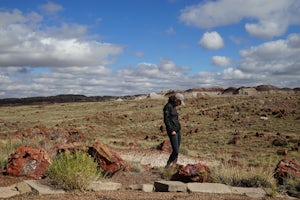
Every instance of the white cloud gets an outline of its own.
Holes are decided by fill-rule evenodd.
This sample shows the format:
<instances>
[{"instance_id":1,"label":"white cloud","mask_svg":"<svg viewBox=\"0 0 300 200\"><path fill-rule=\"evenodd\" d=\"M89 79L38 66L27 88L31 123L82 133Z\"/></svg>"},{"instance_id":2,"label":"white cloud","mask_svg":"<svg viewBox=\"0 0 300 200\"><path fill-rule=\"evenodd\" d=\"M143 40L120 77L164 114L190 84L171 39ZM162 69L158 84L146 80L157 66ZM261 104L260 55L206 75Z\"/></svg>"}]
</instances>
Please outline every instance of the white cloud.
<instances>
[{"instance_id":1,"label":"white cloud","mask_svg":"<svg viewBox=\"0 0 300 200\"><path fill-rule=\"evenodd\" d=\"M182 10L179 20L188 25L192 25L201 28L211 28L219 26L223 26L237 23L243 20L251 20L251 23L246 23L245 28L251 35L264 38L269 38L282 35L290 25L300 24L300 1L296 0L275 0L269 1L253 0L249 1L239 0L231 1L233 0L218 0L216 1L205 1L198 4L187 7Z\"/></svg>"},{"instance_id":2,"label":"white cloud","mask_svg":"<svg viewBox=\"0 0 300 200\"><path fill-rule=\"evenodd\" d=\"M290 34L286 40L280 40L268 42L262 44L258 46L254 46L248 49L240 51L240 54L242 57L240 64L239 69L246 72L257 73L264 73L272 75L279 74L300 75L299 67L300 65L300 34Z\"/></svg>"},{"instance_id":3,"label":"white cloud","mask_svg":"<svg viewBox=\"0 0 300 200\"><path fill-rule=\"evenodd\" d=\"M212 59L212 64L215 66L221 66L219 67L230 66L231 64L231 59L227 57L223 56L213 56Z\"/></svg>"},{"instance_id":4,"label":"white cloud","mask_svg":"<svg viewBox=\"0 0 300 200\"><path fill-rule=\"evenodd\" d=\"M207 49L214 50L216 50L224 47L224 43L222 38L217 32L213 31L214 32L208 32L204 33L202 37L199 41L198 43L203 47Z\"/></svg>"},{"instance_id":5,"label":"white cloud","mask_svg":"<svg viewBox=\"0 0 300 200\"><path fill-rule=\"evenodd\" d=\"M251 23L253 24L246 23L245 27L248 33L251 35L261 38L271 38L275 36L279 36L284 34L287 28L285 24L282 25L277 23L277 22L266 21L262 21L256 24Z\"/></svg>"},{"instance_id":6,"label":"white cloud","mask_svg":"<svg viewBox=\"0 0 300 200\"><path fill-rule=\"evenodd\" d=\"M4 13L0 12L0 16L9 15L15 20L9 19L9 24L2 20L0 28L0 67L17 66L28 66L37 67L44 66L48 67L61 66L65 67L83 65L105 65L109 64L113 61L111 56L117 55L121 53L123 48L119 45L107 43L101 43L94 40L85 40L81 38L82 35L86 35L86 28L79 25L64 25L61 27L52 28L43 31L43 27L42 27L34 21L32 21L30 15L25 15L17 11L10 13ZM72 28L73 34L69 33ZM64 38L60 36L64 34Z\"/></svg>"},{"instance_id":7,"label":"white cloud","mask_svg":"<svg viewBox=\"0 0 300 200\"><path fill-rule=\"evenodd\" d=\"M44 17L35 12L26 13L16 10L9 12L0 12L0 98L13 97L44 96L71 93L91 96L100 95L127 95L142 94L170 89L188 89L198 87L223 87L248 85L269 84L286 87L300 87L299 70L300 62L300 34L291 34L286 39L276 40L239 51L241 58L236 66L232 66L230 58L223 56L212 56L212 63L217 66L231 66L221 71L215 72L199 71L194 74L187 73L190 68L186 66L181 66L173 60L162 58L156 63L142 62L130 67L119 69L110 69L109 64L113 63L115 57L122 53L123 47L116 44L106 43L95 40L95 36L88 33L88 26L77 24L70 24L62 22L60 26L52 27L44 27ZM199 9L204 9L204 5L215 5L216 11L202 14L209 16L208 13L214 13L214 17L210 19L197 18L201 26L211 27L229 24L250 18L252 21L245 26L251 34L261 37L269 37L280 34L286 24L295 24L299 22L297 7L288 10L294 13L295 18L285 18L290 23L276 23L273 28L270 20L265 20L266 16L276 16L280 13L273 13L269 10L276 10L279 4L284 5L293 1L274 1L274 6L269 5L266 1L242 1L246 6L241 6L241 12L237 7L241 1L236 0L235 5L224 0L207 2L200 4ZM216 32L206 32L198 43L207 49L219 49L224 47L223 38ZM259 2L267 8L261 10L259 6L254 9L250 8L253 4ZM230 38L238 43L246 41L240 38ZM275 34L268 34L270 26ZM136 56L143 56L143 52L137 52ZM200 69L205 69L200 65L193 67ZM232 13L227 10L232 6Z\"/></svg>"},{"instance_id":8,"label":"white cloud","mask_svg":"<svg viewBox=\"0 0 300 200\"><path fill-rule=\"evenodd\" d=\"M61 5L54 3L50 1L48 3L40 6L40 8L42 11L47 13L48 14L54 14L58 12L63 10L63 7Z\"/></svg>"}]
</instances>

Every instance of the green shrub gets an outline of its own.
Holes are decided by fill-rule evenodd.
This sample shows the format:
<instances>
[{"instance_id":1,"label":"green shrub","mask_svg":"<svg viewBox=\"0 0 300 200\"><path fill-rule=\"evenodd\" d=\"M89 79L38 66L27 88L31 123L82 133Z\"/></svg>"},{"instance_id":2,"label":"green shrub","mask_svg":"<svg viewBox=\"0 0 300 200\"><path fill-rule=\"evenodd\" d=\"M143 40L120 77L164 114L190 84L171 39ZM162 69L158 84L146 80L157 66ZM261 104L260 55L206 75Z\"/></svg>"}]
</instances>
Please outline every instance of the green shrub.
<instances>
[{"instance_id":1,"label":"green shrub","mask_svg":"<svg viewBox=\"0 0 300 200\"><path fill-rule=\"evenodd\" d=\"M47 173L51 179L53 179L58 185L64 189L69 190L78 189L83 190L87 188L93 180L97 179L100 172L97 168L97 163L95 163L93 159L89 155L84 152L79 151L74 154L62 154L57 157L49 167L47 170Z\"/></svg>"}]
</instances>

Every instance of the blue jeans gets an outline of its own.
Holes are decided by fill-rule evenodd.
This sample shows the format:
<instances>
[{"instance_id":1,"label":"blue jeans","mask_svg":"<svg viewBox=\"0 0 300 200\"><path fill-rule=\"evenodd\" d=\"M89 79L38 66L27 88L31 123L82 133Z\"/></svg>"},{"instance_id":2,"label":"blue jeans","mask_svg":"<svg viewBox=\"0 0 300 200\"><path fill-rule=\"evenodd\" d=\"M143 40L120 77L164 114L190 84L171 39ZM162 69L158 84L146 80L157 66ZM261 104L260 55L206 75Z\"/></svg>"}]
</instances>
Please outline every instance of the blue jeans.
<instances>
[{"instance_id":1,"label":"blue jeans","mask_svg":"<svg viewBox=\"0 0 300 200\"><path fill-rule=\"evenodd\" d=\"M179 151L181 139L181 135L180 131L175 134L177 135L174 135L168 134L172 148L172 152L167 162L167 166L168 166L172 163L176 163L178 158Z\"/></svg>"}]
</instances>

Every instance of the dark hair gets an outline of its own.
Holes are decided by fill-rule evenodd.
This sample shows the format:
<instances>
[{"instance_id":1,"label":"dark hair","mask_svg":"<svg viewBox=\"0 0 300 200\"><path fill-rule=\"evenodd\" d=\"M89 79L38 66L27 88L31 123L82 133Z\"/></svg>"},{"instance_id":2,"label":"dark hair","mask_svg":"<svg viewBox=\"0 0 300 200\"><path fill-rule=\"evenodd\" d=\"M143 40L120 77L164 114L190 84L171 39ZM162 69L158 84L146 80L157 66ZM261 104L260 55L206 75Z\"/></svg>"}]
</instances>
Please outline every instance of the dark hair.
<instances>
[{"instance_id":1,"label":"dark hair","mask_svg":"<svg viewBox=\"0 0 300 200\"><path fill-rule=\"evenodd\" d=\"M172 95L170 96L169 97L169 102L174 105L176 105L177 102L180 103L182 102L174 96L176 95Z\"/></svg>"}]
</instances>

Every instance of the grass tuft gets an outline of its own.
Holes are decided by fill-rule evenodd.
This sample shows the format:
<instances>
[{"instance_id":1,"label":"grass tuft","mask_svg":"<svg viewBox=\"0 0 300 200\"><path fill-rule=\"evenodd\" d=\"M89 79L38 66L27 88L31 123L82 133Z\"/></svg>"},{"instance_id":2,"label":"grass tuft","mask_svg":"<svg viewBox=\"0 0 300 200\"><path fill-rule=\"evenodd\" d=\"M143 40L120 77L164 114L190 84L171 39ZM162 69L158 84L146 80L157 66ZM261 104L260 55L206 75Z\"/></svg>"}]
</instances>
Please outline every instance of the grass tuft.
<instances>
[{"instance_id":1,"label":"grass tuft","mask_svg":"<svg viewBox=\"0 0 300 200\"><path fill-rule=\"evenodd\" d=\"M257 187L270 188L273 190L277 189L276 188L276 181L273 176L274 175L273 168L269 167L243 168L243 167L226 164L225 165L224 163L219 165L212 168L212 178L213 182L226 184L227 185L242 187Z\"/></svg>"},{"instance_id":2,"label":"grass tuft","mask_svg":"<svg viewBox=\"0 0 300 200\"><path fill-rule=\"evenodd\" d=\"M74 154L62 154L57 157L48 168L47 173L58 185L64 189L69 190L77 189L81 190L85 190L91 183L93 181L97 179L100 173L97 168L97 164L89 155L84 152L79 151Z\"/></svg>"}]
</instances>

